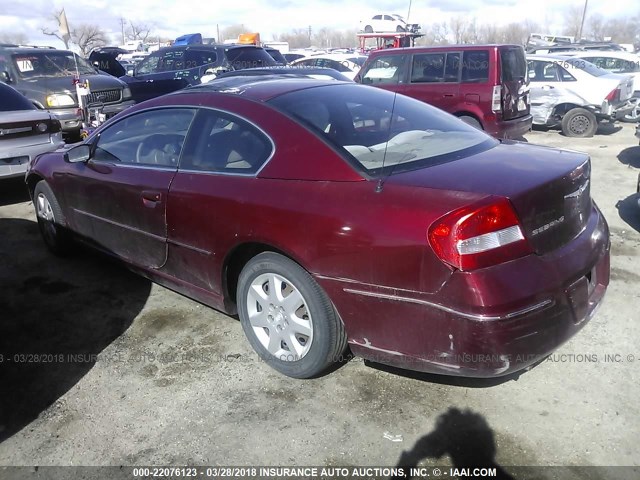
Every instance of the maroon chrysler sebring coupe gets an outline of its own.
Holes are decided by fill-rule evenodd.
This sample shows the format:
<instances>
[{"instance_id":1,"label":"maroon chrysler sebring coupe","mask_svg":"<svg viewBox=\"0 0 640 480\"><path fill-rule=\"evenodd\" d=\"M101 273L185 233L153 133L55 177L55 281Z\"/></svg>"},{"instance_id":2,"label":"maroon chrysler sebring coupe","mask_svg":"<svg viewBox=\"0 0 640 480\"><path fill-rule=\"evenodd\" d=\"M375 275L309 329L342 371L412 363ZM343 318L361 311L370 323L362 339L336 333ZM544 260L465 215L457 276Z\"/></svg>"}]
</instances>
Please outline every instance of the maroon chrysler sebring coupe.
<instances>
[{"instance_id":1,"label":"maroon chrysler sebring coupe","mask_svg":"<svg viewBox=\"0 0 640 480\"><path fill-rule=\"evenodd\" d=\"M609 235L606 221L590 197L590 159L585 154L493 139L452 116L408 97L359 84L277 76L222 79L136 105L101 127L82 144L36 158L26 176L45 243L55 253L65 253L74 240L85 242L126 262L131 268L156 282L231 315L238 314L247 339L263 360L285 375L304 378L319 375L347 351L374 361L421 371L476 377L494 377L520 370L547 356L586 324L601 301L609 281Z\"/></svg>"}]
</instances>

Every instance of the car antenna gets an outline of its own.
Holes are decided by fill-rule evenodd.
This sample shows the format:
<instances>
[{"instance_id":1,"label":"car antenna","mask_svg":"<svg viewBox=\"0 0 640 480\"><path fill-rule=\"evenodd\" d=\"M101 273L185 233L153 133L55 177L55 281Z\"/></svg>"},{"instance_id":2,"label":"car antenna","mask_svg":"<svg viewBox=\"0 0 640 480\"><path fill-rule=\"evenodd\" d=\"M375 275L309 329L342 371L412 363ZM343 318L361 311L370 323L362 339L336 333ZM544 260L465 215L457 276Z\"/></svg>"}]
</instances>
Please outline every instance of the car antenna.
<instances>
[{"instance_id":1,"label":"car antenna","mask_svg":"<svg viewBox=\"0 0 640 480\"><path fill-rule=\"evenodd\" d=\"M381 172L384 173L384 170L387 152L389 142L390 138L394 112L397 95L397 93L394 93L394 96L391 111L389 124L388 131L387 141L385 143ZM388 175L380 177L377 184L375 191L377 193L381 193L383 189L384 183L391 174L391 170Z\"/></svg>"}]
</instances>

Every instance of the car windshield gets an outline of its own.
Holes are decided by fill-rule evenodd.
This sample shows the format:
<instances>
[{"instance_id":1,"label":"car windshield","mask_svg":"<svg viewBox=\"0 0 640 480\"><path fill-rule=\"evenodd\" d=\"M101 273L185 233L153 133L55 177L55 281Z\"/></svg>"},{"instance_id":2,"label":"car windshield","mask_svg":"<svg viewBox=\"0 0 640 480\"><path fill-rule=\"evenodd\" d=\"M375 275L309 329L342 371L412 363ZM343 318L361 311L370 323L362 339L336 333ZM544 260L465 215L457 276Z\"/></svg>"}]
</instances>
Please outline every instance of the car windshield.
<instances>
[{"instance_id":1,"label":"car windshield","mask_svg":"<svg viewBox=\"0 0 640 480\"><path fill-rule=\"evenodd\" d=\"M217 58L217 54L215 50L211 49L177 49L161 50L148 55L138 66L136 70L136 75L143 75L170 71L185 70L215 63Z\"/></svg>"},{"instance_id":2,"label":"car windshield","mask_svg":"<svg viewBox=\"0 0 640 480\"><path fill-rule=\"evenodd\" d=\"M333 145L349 159L354 166L372 176L387 174L392 170L403 171L420 168L455 160L492 147L498 143L494 139L454 117L425 103L381 89L377 89L355 85L342 84L295 91L272 99L269 103L296 119Z\"/></svg>"},{"instance_id":3,"label":"car windshield","mask_svg":"<svg viewBox=\"0 0 640 480\"><path fill-rule=\"evenodd\" d=\"M83 59L72 52L56 50L51 50L51 52L33 52L14 54L13 61L21 77L26 78L31 78L44 76L61 77L96 74L96 69Z\"/></svg>"},{"instance_id":4,"label":"car windshield","mask_svg":"<svg viewBox=\"0 0 640 480\"><path fill-rule=\"evenodd\" d=\"M274 66L278 64L264 49L253 47L237 47L228 49L226 51L227 58L233 67L235 69L254 68L268 66Z\"/></svg>"}]
</instances>

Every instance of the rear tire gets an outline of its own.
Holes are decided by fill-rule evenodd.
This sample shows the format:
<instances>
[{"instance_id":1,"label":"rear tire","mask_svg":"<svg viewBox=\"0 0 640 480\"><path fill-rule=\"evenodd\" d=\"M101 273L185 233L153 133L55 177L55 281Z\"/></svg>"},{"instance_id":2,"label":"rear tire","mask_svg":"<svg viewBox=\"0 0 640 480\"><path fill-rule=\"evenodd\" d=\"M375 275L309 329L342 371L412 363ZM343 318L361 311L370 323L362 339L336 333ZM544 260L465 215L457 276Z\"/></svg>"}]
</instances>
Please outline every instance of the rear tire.
<instances>
[{"instance_id":1,"label":"rear tire","mask_svg":"<svg viewBox=\"0 0 640 480\"><path fill-rule=\"evenodd\" d=\"M482 131L484 129L483 128L479 121L473 117L467 115L463 115L458 117L461 120L471 126L472 126L477 129Z\"/></svg>"},{"instance_id":2,"label":"rear tire","mask_svg":"<svg viewBox=\"0 0 640 480\"><path fill-rule=\"evenodd\" d=\"M396 28L396 32L405 32L405 28L399 25Z\"/></svg>"},{"instance_id":3,"label":"rear tire","mask_svg":"<svg viewBox=\"0 0 640 480\"><path fill-rule=\"evenodd\" d=\"M570 110L562 117L562 131L565 136L576 138L586 138L591 137L596 133L598 126L597 120L594 114L588 110L579 107Z\"/></svg>"},{"instance_id":4,"label":"rear tire","mask_svg":"<svg viewBox=\"0 0 640 480\"><path fill-rule=\"evenodd\" d=\"M47 183L43 179L35 185L33 200L36 211L38 225L43 239L50 251L56 255L61 256L67 255L70 251L72 243L72 239L70 234L66 229L66 224L62 210L53 192Z\"/></svg>"},{"instance_id":5,"label":"rear tire","mask_svg":"<svg viewBox=\"0 0 640 480\"><path fill-rule=\"evenodd\" d=\"M244 332L252 347L267 364L284 375L295 378L310 378L320 375L333 364L341 361L347 345L346 334L340 318L327 295L309 273L291 259L273 252L264 252L251 259L245 266L239 276L237 291L238 312Z\"/></svg>"}]
</instances>

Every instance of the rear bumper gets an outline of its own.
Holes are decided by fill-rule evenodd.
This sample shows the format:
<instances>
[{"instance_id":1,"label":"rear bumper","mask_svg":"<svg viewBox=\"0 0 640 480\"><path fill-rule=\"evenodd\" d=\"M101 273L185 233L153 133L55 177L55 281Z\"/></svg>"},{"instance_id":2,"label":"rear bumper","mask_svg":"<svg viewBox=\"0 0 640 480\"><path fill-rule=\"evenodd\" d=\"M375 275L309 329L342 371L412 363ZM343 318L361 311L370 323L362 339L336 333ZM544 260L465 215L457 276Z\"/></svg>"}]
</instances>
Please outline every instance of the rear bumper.
<instances>
[{"instance_id":1,"label":"rear bumper","mask_svg":"<svg viewBox=\"0 0 640 480\"><path fill-rule=\"evenodd\" d=\"M543 359L583 328L594 315L604 296L609 282L609 263L610 247L608 225L595 207L587 227L576 239L553 252L543 255L533 255L475 272L456 272L436 296L391 288L318 279L334 302L344 322L352 352L372 361L417 371L469 377L497 377L519 371ZM463 301L443 305L443 298L467 297Z\"/></svg>"},{"instance_id":2,"label":"rear bumper","mask_svg":"<svg viewBox=\"0 0 640 480\"><path fill-rule=\"evenodd\" d=\"M51 134L49 142L26 146L14 147L5 151L0 150L0 178L7 178L23 176L27 169L29 164L37 155L55 150L65 145L61 133Z\"/></svg>"},{"instance_id":3,"label":"rear bumper","mask_svg":"<svg viewBox=\"0 0 640 480\"><path fill-rule=\"evenodd\" d=\"M510 120L503 120L497 119L485 121L485 131L492 136L498 138L518 139L530 131L531 132L533 117L529 114L522 117Z\"/></svg>"}]
</instances>

